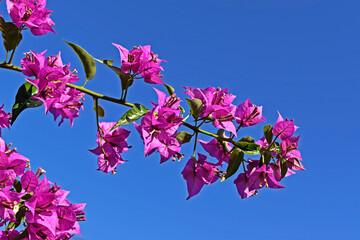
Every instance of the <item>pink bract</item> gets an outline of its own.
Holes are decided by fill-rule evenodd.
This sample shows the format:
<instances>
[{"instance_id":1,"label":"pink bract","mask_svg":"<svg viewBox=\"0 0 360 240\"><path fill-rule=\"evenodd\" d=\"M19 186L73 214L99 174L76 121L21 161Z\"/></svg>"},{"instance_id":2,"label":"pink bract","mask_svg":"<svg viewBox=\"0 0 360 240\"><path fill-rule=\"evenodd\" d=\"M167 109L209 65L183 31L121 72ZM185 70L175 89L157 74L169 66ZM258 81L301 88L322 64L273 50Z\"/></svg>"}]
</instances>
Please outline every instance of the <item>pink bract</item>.
<instances>
[{"instance_id":1,"label":"pink bract","mask_svg":"<svg viewBox=\"0 0 360 240\"><path fill-rule=\"evenodd\" d=\"M41 0L37 1L31 0L7 0L7 9L9 14L12 19L13 23L19 28L23 26L30 28L31 32L36 36L44 35L45 34L51 32L55 33L52 27L55 23L50 19L50 15L52 11L45 8L46 0Z\"/></svg>"},{"instance_id":2,"label":"pink bract","mask_svg":"<svg viewBox=\"0 0 360 240\"><path fill-rule=\"evenodd\" d=\"M162 81L160 71L163 71L163 67L159 65L165 60L158 59L158 55L153 53L150 49L150 45L135 47L130 51L122 46L118 44L113 43L114 46L117 47L120 53L121 61L121 70L126 73L130 73L134 75L141 75L146 83L155 84L163 84L164 82Z\"/></svg>"},{"instance_id":3,"label":"pink bract","mask_svg":"<svg viewBox=\"0 0 360 240\"><path fill-rule=\"evenodd\" d=\"M127 130L119 127L112 130L111 129L117 122L103 122L99 123L99 132L97 134L98 139L97 140L98 147L90 151L95 154L99 156L98 161L99 168L97 169L106 173L110 172L114 172L117 167L121 164L125 163L126 161L122 159L121 154L128 151L128 146L126 140L131 131Z\"/></svg>"},{"instance_id":4,"label":"pink bract","mask_svg":"<svg viewBox=\"0 0 360 240\"><path fill-rule=\"evenodd\" d=\"M69 119L72 127L73 125L73 119L79 116L79 111L82 107L83 103L79 101L82 100L85 94L75 89L70 88L65 85L68 83L73 83L79 80L78 76L75 75L76 71L70 71L70 64L66 65L63 64L61 58L60 53L57 55L46 57L45 56L46 51L39 53L31 51L25 54L26 57L21 59L22 70L23 74L29 77L35 77L32 79L27 77L26 80L38 89L38 94L32 97L35 99L41 100L45 106L45 114L49 111L53 114L55 120L61 115L61 119L59 125L63 124L64 119Z\"/></svg>"}]
</instances>

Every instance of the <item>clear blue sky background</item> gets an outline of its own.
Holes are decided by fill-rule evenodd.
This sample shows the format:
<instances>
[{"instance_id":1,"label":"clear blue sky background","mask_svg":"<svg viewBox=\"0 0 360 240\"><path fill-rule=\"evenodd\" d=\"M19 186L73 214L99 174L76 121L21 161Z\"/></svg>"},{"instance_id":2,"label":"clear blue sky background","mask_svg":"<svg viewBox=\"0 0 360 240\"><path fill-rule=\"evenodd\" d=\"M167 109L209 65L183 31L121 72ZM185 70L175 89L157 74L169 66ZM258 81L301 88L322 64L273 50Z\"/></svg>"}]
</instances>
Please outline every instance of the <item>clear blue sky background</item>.
<instances>
[{"instance_id":1,"label":"clear blue sky background","mask_svg":"<svg viewBox=\"0 0 360 240\"><path fill-rule=\"evenodd\" d=\"M97 58L115 60L118 66L120 58L118 50L110 44L114 42L130 48L135 45L151 44L153 51L168 62L164 64L164 81L174 86L183 98L181 86L205 87L209 86L226 88L237 97L234 103L239 104L249 97L253 103L264 106L264 115L270 124L275 124L278 109L284 117L294 118L301 138L300 148L307 171L298 173L284 180L285 190L264 189L255 197L241 201L232 179L205 187L200 194L187 201L186 183L180 174L190 154L190 146L184 147L185 161L160 164L158 153L144 159L142 142L134 130L128 139L133 148L124 157L128 162L118 168L118 172L114 177L97 171L96 156L86 150L96 147L96 128L92 99L87 96L83 110L71 129L68 120L59 128L50 115L44 116L44 107L23 112L9 131L3 130L3 138L18 147L19 152L30 158L34 170L40 165L47 170L48 178L71 192L69 197L72 202L87 202L86 213L87 221L81 224L82 236L76 239L174 239L244 239L248 240L269 239L283 240L324 239L360 239L359 220L359 159L357 144L359 138L360 20L360 1L320 0L251 0L194 1L144 0L122 1L64 0L48 2L48 8L54 11L52 15L57 33L39 37L26 33L15 57L18 66L23 52L47 50L52 56L61 50L64 62L79 70L79 76L84 80L81 63L61 38L81 45ZM104 66L98 66L98 74L86 86L91 89L114 97L120 97L120 85L116 75ZM1 74L0 103L4 102L6 110L10 111L17 89L24 81L23 75L2 69ZM151 85L138 81L129 93L129 101L143 103L149 107L149 100L156 101L156 96ZM126 109L113 103L100 102L106 111L105 121L116 121ZM240 132L259 139L264 124ZM8 19L3 0L0 6L4 17ZM4 52L0 52L0 58L4 59Z\"/></svg>"}]
</instances>

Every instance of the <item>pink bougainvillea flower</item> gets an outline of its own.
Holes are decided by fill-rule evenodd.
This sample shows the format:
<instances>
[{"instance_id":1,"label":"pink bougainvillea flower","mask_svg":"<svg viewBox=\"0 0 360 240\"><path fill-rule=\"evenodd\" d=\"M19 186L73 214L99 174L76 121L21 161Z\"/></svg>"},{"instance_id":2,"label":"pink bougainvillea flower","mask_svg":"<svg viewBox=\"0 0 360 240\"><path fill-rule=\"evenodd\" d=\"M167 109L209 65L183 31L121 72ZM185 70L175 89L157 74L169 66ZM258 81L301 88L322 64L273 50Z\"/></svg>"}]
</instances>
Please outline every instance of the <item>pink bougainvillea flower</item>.
<instances>
[{"instance_id":1,"label":"pink bougainvillea flower","mask_svg":"<svg viewBox=\"0 0 360 240\"><path fill-rule=\"evenodd\" d=\"M256 195L257 191L258 190L249 190L248 179L248 178L245 173L240 173L236 179L234 181L235 186L236 184L237 190L242 199L250 197Z\"/></svg>"},{"instance_id":2,"label":"pink bougainvillea flower","mask_svg":"<svg viewBox=\"0 0 360 240\"><path fill-rule=\"evenodd\" d=\"M37 88L38 92L33 98L40 100L45 104L45 113L49 112L53 114L55 120L61 115L61 119L59 125L63 124L64 119L69 119L72 127L73 125L73 119L79 116L79 111L82 107L83 103L79 101L84 98L84 93L66 86L67 83L73 83L79 80L78 76L76 74L75 76L76 70L70 72L70 64L66 65L63 64L61 58L60 53L57 55L45 57L45 51L41 53L37 53L32 51L29 53L25 53L26 57L21 59L22 71L27 77L34 77L34 79L26 78L26 80Z\"/></svg>"},{"instance_id":3,"label":"pink bougainvillea flower","mask_svg":"<svg viewBox=\"0 0 360 240\"><path fill-rule=\"evenodd\" d=\"M229 150L230 148L231 150L231 144L227 142L223 144L227 144L228 149L224 149L224 146L218 142L216 138L214 138L214 139L208 142L206 142L202 140L198 140L204 149L204 150L210 154L210 156L215 157L218 161L218 163L216 165L220 166L224 163L222 162L226 162L228 163L230 155Z\"/></svg>"},{"instance_id":4,"label":"pink bougainvillea flower","mask_svg":"<svg viewBox=\"0 0 360 240\"><path fill-rule=\"evenodd\" d=\"M167 161L170 157L180 157L181 144L175 139L177 132L177 130L182 123L182 117L180 117L179 102L181 100L174 95L167 97L165 93L155 89L158 96L158 104L152 103L153 109L144 115L140 125L134 123L135 127L139 133L144 142L144 153L146 157L151 154L157 149L161 156L160 163Z\"/></svg>"},{"instance_id":5,"label":"pink bougainvillea flower","mask_svg":"<svg viewBox=\"0 0 360 240\"><path fill-rule=\"evenodd\" d=\"M213 183L219 178L215 173L217 171L216 167L206 161L206 156L198 153L198 161L192 157L190 158L182 172L183 177L187 183L187 188L189 195L187 200L199 193L203 186L206 184L208 185Z\"/></svg>"},{"instance_id":6,"label":"pink bougainvillea flower","mask_svg":"<svg viewBox=\"0 0 360 240\"><path fill-rule=\"evenodd\" d=\"M236 122L242 126L243 127L247 127L255 125L262 121L266 121L266 120L262 115L262 106L256 106L251 103L250 99L247 99L246 101L238 106L236 110L235 115Z\"/></svg>"},{"instance_id":7,"label":"pink bougainvillea flower","mask_svg":"<svg viewBox=\"0 0 360 240\"><path fill-rule=\"evenodd\" d=\"M24 26L28 27L35 36L39 36L51 32L55 33L52 26L56 24L50 19L50 15L51 11L45 8L46 0L41 0L37 1L31 0L7 0L7 9L10 16L15 25L19 28Z\"/></svg>"},{"instance_id":8,"label":"pink bougainvillea flower","mask_svg":"<svg viewBox=\"0 0 360 240\"><path fill-rule=\"evenodd\" d=\"M20 198L23 195L13 191L10 186L6 186L8 187L0 188L0 218L4 221L15 221L14 216L15 214L13 210L16 204L20 202Z\"/></svg>"},{"instance_id":9,"label":"pink bougainvillea flower","mask_svg":"<svg viewBox=\"0 0 360 240\"><path fill-rule=\"evenodd\" d=\"M273 170L273 174L276 180L279 181L281 180L281 172L280 161L275 162L277 163L270 163L269 165L272 169ZM285 176L283 177L287 177L296 173L290 169L287 169L287 172Z\"/></svg>"},{"instance_id":10,"label":"pink bougainvillea flower","mask_svg":"<svg viewBox=\"0 0 360 240\"><path fill-rule=\"evenodd\" d=\"M114 43L112 44L117 47L120 53L121 61L121 70L126 73L130 73L134 75L141 75L146 83L155 84L163 84L164 82L162 81L160 71L163 71L163 67L159 65L165 60L158 59L158 55L153 53L150 49L150 45L135 47L130 51L122 46Z\"/></svg>"},{"instance_id":11,"label":"pink bougainvillea flower","mask_svg":"<svg viewBox=\"0 0 360 240\"><path fill-rule=\"evenodd\" d=\"M284 120L278 111L279 116L277 121L272 130L273 135L278 137L279 139L284 140L287 138L292 136L298 127L294 125L294 121L292 120L289 121L288 119Z\"/></svg>"},{"instance_id":12,"label":"pink bougainvillea flower","mask_svg":"<svg viewBox=\"0 0 360 240\"><path fill-rule=\"evenodd\" d=\"M281 142L280 146L281 150L281 158L285 159L288 161L286 163L288 168L292 170L299 171L305 171L305 169L302 164L301 161L302 159L300 151L298 149L298 143L300 136L295 136L297 137L290 137Z\"/></svg>"},{"instance_id":13,"label":"pink bougainvillea flower","mask_svg":"<svg viewBox=\"0 0 360 240\"><path fill-rule=\"evenodd\" d=\"M40 176L44 174L44 170L40 168L36 174L29 170L25 171L25 166L29 167L29 160L14 150L10 150L10 144L8 147L0 137L0 226L7 224L8 227L10 223L18 223L17 212L22 211L25 215L24 224L28 235L23 239L47 239L51 240L64 239L69 239L75 234L80 234L79 221L85 221L84 210L85 204L73 204L66 198L70 191L61 190L61 187L48 181L45 175L43 179L39 180ZM22 232L9 230L0 232L0 239L13 239ZM21 177L19 181L16 177Z\"/></svg>"},{"instance_id":14,"label":"pink bougainvillea flower","mask_svg":"<svg viewBox=\"0 0 360 240\"><path fill-rule=\"evenodd\" d=\"M279 184L277 180L275 179L273 169L270 167L266 165L262 165L261 167L253 167L247 174L248 178L248 183L249 189L250 191L263 188L263 187L274 188L283 188L285 187L280 184Z\"/></svg>"},{"instance_id":15,"label":"pink bougainvillea flower","mask_svg":"<svg viewBox=\"0 0 360 240\"><path fill-rule=\"evenodd\" d=\"M58 97L54 98L49 95L47 95L47 99L45 99L45 103L50 112L53 114L55 120L61 115L61 119L59 123L59 126L63 123L64 119L69 119L71 126L73 126L73 119L76 117L81 116L79 115L79 111L82 107L83 109L83 103L79 101L82 100L85 94L75 89L69 88L70 87L65 87L63 91L60 92Z\"/></svg>"},{"instance_id":16,"label":"pink bougainvillea flower","mask_svg":"<svg viewBox=\"0 0 360 240\"><path fill-rule=\"evenodd\" d=\"M196 89L189 87L183 87L188 91L184 93L189 95L191 100L192 99L196 98L201 100L203 104L203 110L199 117L202 118L209 117L213 119L212 123L216 128L220 128L231 132L236 136L236 130L234 125L232 121L235 117L236 106L231 103L237 97L228 93L227 89L221 90L220 88L214 89L216 88L209 87L205 89Z\"/></svg>"},{"instance_id":17,"label":"pink bougainvillea flower","mask_svg":"<svg viewBox=\"0 0 360 240\"><path fill-rule=\"evenodd\" d=\"M0 230L0 240L3 240L14 239L19 236L22 232L18 232L18 231L13 229L9 229L4 231Z\"/></svg>"},{"instance_id":18,"label":"pink bougainvillea flower","mask_svg":"<svg viewBox=\"0 0 360 240\"><path fill-rule=\"evenodd\" d=\"M269 147L269 143L267 141L265 137L262 137L261 139L255 142L256 144L262 146L260 147L265 149Z\"/></svg>"},{"instance_id":19,"label":"pink bougainvillea flower","mask_svg":"<svg viewBox=\"0 0 360 240\"><path fill-rule=\"evenodd\" d=\"M99 156L98 161L99 170L107 173L113 171L121 164L125 163L126 161L122 159L121 154L128 151L128 145L126 140L130 133L130 131L119 127L112 130L111 129L117 122L100 122L99 125L100 135L98 131L97 135L98 139L97 140L98 147L90 151L95 154Z\"/></svg>"},{"instance_id":20,"label":"pink bougainvillea flower","mask_svg":"<svg viewBox=\"0 0 360 240\"><path fill-rule=\"evenodd\" d=\"M59 186L48 181L45 175L43 180L38 181L38 176L27 171L22 178L23 191L26 193L33 192L33 194L29 200L25 204L28 210L25 214L26 220L28 224L27 229L28 230L30 239L68 239L74 234L80 234L78 221L85 221L85 218L80 216L86 214L82 211L86 204L71 204L69 200L66 198L70 191L61 190Z\"/></svg>"},{"instance_id":21,"label":"pink bougainvillea flower","mask_svg":"<svg viewBox=\"0 0 360 240\"><path fill-rule=\"evenodd\" d=\"M234 119L235 107L231 108L233 109L219 108L215 107L211 106L206 110L213 109L210 115L213 119L214 119L212 124L217 128L223 129L233 133L236 137L237 135L236 129L233 122L231 121ZM215 108L217 108L216 111Z\"/></svg>"},{"instance_id":22,"label":"pink bougainvillea flower","mask_svg":"<svg viewBox=\"0 0 360 240\"><path fill-rule=\"evenodd\" d=\"M14 179L16 177L20 177L24 174L26 165L29 163L29 160L21 154L17 153L15 149L14 150L10 150L10 146L11 145L7 146L3 139L0 138L0 170L13 172L14 176L10 179ZM5 173L5 172L2 174L10 174L12 176L11 172Z\"/></svg>"},{"instance_id":23,"label":"pink bougainvillea flower","mask_svg":"<svg viewBox=\"0 0 360 240\"><path fill-rule=\"evenodd\" d=\"M274 166L271 163L269 166L265 165L259 166L259 160L254 160L248 159L247 171L244 173L240 173L234 182L236 185L239 194L241 198L245 198L253 196L257 194L257 190L265 187L278 189L279 188L285 188L277 181L280 181L281 177L280 169L278 165ZM292 174L292 172L287 172L287 176Z\"/></svg>"}]
</instances>

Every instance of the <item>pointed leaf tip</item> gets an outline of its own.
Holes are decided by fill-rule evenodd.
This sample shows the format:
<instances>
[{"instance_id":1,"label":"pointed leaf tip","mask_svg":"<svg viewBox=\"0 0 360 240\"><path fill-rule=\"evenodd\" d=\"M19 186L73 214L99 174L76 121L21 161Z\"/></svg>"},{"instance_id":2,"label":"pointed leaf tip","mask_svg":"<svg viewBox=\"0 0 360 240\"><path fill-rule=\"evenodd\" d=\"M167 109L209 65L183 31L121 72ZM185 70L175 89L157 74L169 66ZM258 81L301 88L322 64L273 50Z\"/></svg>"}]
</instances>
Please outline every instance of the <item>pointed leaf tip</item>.
<instances>
[{"instance_id":1,"label":"pointed leaf tip","mask_svg":"<svg viewBox=\"0 0 360 240\"><path fill-rule=\"evenodd\" d=\"M135 121L141 117L148 112L150 111L143 106L144 105L138 104L136 103L134 107L126 112L111 129L112 130L120 126L121 125L125 125L131 123Z\"/></svg>"},{"instance_id":2,"label":"pointed leaf tip","mask_svg":"<svg viewBox=\"0 0 360 240\"><path fill-rule=\"evenodd\" d=\"M36 99L32 99L33 96L37 95L38 91L36 87L28 82L25 82L18 90L17 94L15 98L15 102L12 109L11 125L14 125L13 124L21 112L27 108L33 108L41 106L44 103L40 100Z\"/></svg>"},{"instance_id":3,"label":"pointed leaf tip","mask_svg":"<svg viewBox=\"0 0 360 240\"><path fill-rule=\"evenodd\" d=\"M95 76L96 72L96 66L94 58L85 50L81 47L80 46L73 43L67 42L67 41L63 39L74 51L78 56L82 63L86 75L86 79L87 81L92 79Z\"/></svg>"}]
</instances>

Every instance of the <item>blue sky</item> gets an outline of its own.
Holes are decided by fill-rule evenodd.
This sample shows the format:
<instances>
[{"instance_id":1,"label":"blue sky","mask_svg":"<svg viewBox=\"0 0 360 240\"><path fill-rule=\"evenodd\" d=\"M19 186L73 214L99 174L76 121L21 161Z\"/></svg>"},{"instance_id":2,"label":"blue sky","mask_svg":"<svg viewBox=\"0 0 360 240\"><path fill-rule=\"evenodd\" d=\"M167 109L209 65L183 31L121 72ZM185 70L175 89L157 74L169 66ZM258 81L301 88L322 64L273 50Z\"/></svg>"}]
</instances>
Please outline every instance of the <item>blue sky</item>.
<instances>
[{"instance_id":1,"label":"blue sky","mask_svg":"<svg viewBox=\"0 0 360 240\"><path fill-rule=\"evenodd\" d=\"M50 115L45 116L43 107L24 111L9 131L3 130L3 138L17 146L18 151L29 158L35 170L39 165L46 169L48 178L71 192L69 197L72 202L86 202L86 221L81 224L82 236L77 239L245 239L249 240L268 239L286 240L319 239L360 239L358 170L360 166L356 142L360 133L359 126L360 30L360 1L318 0L188 1L143 0L125 1L108 0L105 4L91 0L65 1L49 1L47 7L52 10L56 33L37 38L27 32L16 53L14 64L18 65L23 52L48 50L48 54L54 55L61 51L63 61L79 71L80 79L85 79L80 61L62 39L79 44L96 58L115 60L116 65L120 64L119 52L111 43L117 43L129 48L135 45L152 45L152 50L168 62L164 64L164 81L173 86L184 100L182 86L205 88L209 86L225 88L238 97L234 101L237 105L249 98L255 104L263 106L263 114L270 124L275 124L278 110L284 117L293 118L300 129L296 132L301 135L300 147L306 172L299 172L281 182L287 188L280 190L263 189L256 197L241 200L233 183L234 177L224 182L204 187L198 195L187 201L186 184L180 173L191 154L191 146L184 146L185 159L180 162L166 162L160 166L158 153L144 158L142 142L131 125L129 141L133 148L122 156L129 161L118 168L118 173L113 176L97 171L96 156L87 151L96 147L96 129L92 98L87 97L80 117L75 120L73 129L67 121L59 128ZM98 65L97 76L86 85L89 89L115 97L120 97L120 84L116 75L104 66ZM10 111L17 89L24 81L23 75L2 69L1 74L0 103L4 102L6 111ZM138 81L130 90L128 100L150 106L150 100L155 101L156 97L151 85ZM113 103L100 102L107 112L104 121L117 121L126 109ZM261 137L263 124L239 132L245 136L250 135L257 139ZM4 17L8 19L4 0L0 5ZM5 52L0 52L1 60Z\"/></svg>"}]
</instances>

